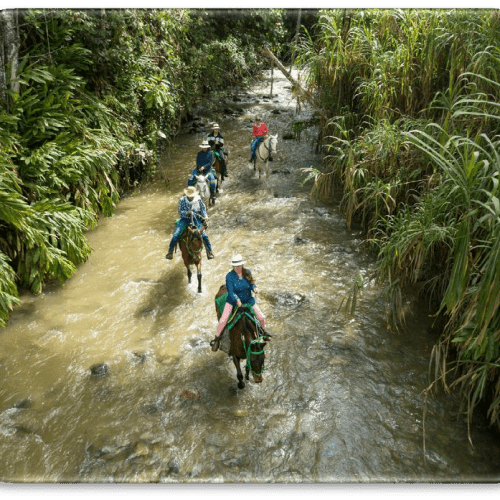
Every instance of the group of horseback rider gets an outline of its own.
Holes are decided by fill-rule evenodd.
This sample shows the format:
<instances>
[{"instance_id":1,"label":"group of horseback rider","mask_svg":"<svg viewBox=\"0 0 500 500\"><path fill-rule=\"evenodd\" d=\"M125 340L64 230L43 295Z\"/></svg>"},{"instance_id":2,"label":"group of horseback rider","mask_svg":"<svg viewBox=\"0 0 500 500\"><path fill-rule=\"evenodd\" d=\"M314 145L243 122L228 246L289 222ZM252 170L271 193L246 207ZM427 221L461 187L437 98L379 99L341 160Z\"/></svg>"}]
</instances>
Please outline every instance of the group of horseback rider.
<instances>
[{"instance_id":1,"label":"group of horseback rider","mask_svg":"<svg viewBox=\"0 0 500 500\"><path fill-rule=\"evenodd\" d=\"M202 149L197 153L196 166L188 177L188 186L184 191L184 196L179 200L178 207L179 219L171 240L166 258L170 260L173 258L173 251L185 228L190 224L194 224L201 233L207 253L207 259L214 259L212 247L206 232L208 215L206 208L195 187L197 176L202 175L206 177L210 187L210 197L215 198L217 182L213 169L214 164L217 158L221 167L221 175L228 178L227 165L228 152L224 149L224 139L220 132L219 124L214 123L209 137L198 146ZM252 292L256 293L256 286L249 270L242 266L246 263L238 253L232 257L231 263L233 270L226 275L227 299L217 329L216 337L211 344L213 350L217 350L219 345L219 338L234 307L239 307L243 304L249 304L253 309L263 329L265 318L256 304ZM253 129L250 161L254 161L256 148L268 133L268 128L260 118L256 117Z\"/></svg>"},{"instance_id":2,"label":"group of horseback rider","mask_svg":"<svg viewBox=\"0 0 500 500\"><path fill-rule=\"evenodd\" d=\"M210 187L210 197L214 200L217 186L217 182L213 168L215 157L219 160L223 177L228 177L227 166L228 153L224 148L224 139L220 132L219 124L214 123L209 137L198 146L202 149L197 155L195 168L188 177L188 188L184 190L184 196L179 200L178 211L180 218L177 222L177 226L170 242L166 259L172 260L175 247L182 233L187 226L192 223L201 231L207 254L209 260L214 258L210 241L206 232L207 226L207 210L195 187L197 176L202 175L206 177ZM257 116L253 128L253 136L251 146L251 162L255 157L255 150L268 133L268 126Z\"/></svg>"},{"instance_id":3,"label":"group of horseback rider","mask_svg":"<svg viewBox=\"0 0 500 500\"><path fill-rule=\"evenodd\" d=\"M204 203L201 199L195 186L197 180L197 176L204 175L208 182L210 189L210 199L215 199L217 184L217 180L213 168L215 161L214 154L219 159L223 175L228 178L226 161L228 154L224 147L224 140L220 132L220 126L215 122L212 127L212 131L209 135L207 140L203 141L199 146L202 150L197 153L196 166L188 177L188 188L184 190L184 196L179 200L178 211L180 218L169 245L169 249L166 258L170 260L173 258L173 252L178 241L182 233L187 226L192 223L201 231L207 254L207 259L213 259L214 257L210 241L206 232L207 226L207 211Z\"/></svg>"}]
</instances>

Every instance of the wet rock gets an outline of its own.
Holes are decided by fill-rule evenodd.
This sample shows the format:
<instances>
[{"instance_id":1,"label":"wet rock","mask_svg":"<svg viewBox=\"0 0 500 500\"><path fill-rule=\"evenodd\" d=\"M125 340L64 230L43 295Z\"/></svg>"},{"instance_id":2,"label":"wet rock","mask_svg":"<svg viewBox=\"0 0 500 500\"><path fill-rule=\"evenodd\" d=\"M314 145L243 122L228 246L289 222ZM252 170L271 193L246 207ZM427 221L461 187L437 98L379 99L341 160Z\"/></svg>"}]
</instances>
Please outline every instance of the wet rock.
<instances>
[{"instance_id":1,"label":"wet rock","mask_svg":"<svg viewBox=\"0 0 500 500\"><path fill-rule=\"evenodd\" d=\"M147 358L147 357L146 353L137 351L135 351L131 354L133 354L132 361L138 364L144 364Z\"/></svg>"},{"instance_id":2,"label":"wet rock","mask_svg":"<svg viewBox=\"0 0 500 500\"><path fill-rule=\"evenodd\" d=\"M267 300L274 303L275 306L288 307L297 307L306 302L306 298L305 294L299 293L270 291L270 292L263 293Z\"/></svg>"},{"instance_id":3,"label":"wet rock","mask_svg":"<svg viewBox=\"0 0 500 500\"><path fill-rule=\"evenodd\" d=\"M306 244L310 243L310 240L301 236L296 235L294 241L297 245Z\"/></svg>"},{"instance_id":4,"label":"wet rock","mask_svg":"<svg viewBox=\"0 0 500 500\"><path fill-rule=\"evenodd\" d=\"M101 378L105 376L109 373L109 365L105 363L101 363L99 364L95 364L90 367L90 372L92 377L97 378Z\"/></svg>"},{"instance_id":5,"label":"wet rock","mask_svg":"<svg viewBox=\"0 0 500 500\"><path fill-rule=\"evenodd\" d=\"M328 209L321 207L316 207L312 210L317 214L318 214L322 216L328 215Z\"/></svg>"},{"instance_id":6,"label":"wet rock","mask_svg":"<svg viewBox=\"0 0 500 500\"><path fill-rule=\"evenodd\" d=\"M355 252L356 251L352 248L340 245L336 245L334 248L334 251L338 253L342 253L351 254Z\"/></svg>"},{"instance_id":7,"label":"wet rock","mask_svg":"<svg viewBox=\"0 0 500 500\"><path fill-rule=\"evenodd\" d=\"M278 174L287 175L291 174L290 170L282 168L280 169L274 169L270 172L273 174Z\"/></svg>"},{"instance_id":8,"label":"wet rock","mask_svg":"<svg viewBox=\"0 0 500 500\"><path fill-rule=\"evenodd\" d=\"M173 474L177 474L179 473L180 467L176 462L172 461L167 464L167 472Z\"/></svg>"},{"instance_id":9,"label":"wet rock","mask_svg":"<svg viewBox=\"0 0 500 500\"><path fill-rule=\"evenodd\" d=\"M295 135L291 132L286 132L282 135L282 139L285 140L291 140L295 138Z\"/></svg>"},{"instance_id":10,"label":"wet rock","mask_svg":"<svg viewBox=\"0 0 500 500\"><path fill-rule=\"evenodd\" d=\"M186 347L190 349L194 349L202 347L206 347L207 342L204 338L200 337L193 337L195 338L191 338L186 344Z\"/></svg>"},{"instance_id":11,"label":"wet rock","mask_svg":"<svg viewBox=\"0 0 500 500\"><path fill-rule=\"evenodd\" d=\"M185 400L192 400L199 399L201 396L200 392L196 389L192 388L187 388L182 391L180 397Z\"/></svg>"},{"instance_id":12,"label":"wet rock","mask_svg":"<svg viewBox=\"0 0 500 500\"><path fill-rule=\"evenodd\" d=\"M29 398L24 398L15 403L14 402L13 408L20 409L27 409L32 407L33 406L33 402L31 398L27 397Z\"/></svg>"},{"instance_id":13,"label":"wet rock","mask_svg":"<svg viewBox=\"0 0 500 500\"><path fill-rule=\"evenodd\" d=\"M279 109L275 109L270 112L273 114L281 114L281 111Z\"/></svg>"}]
</instances>

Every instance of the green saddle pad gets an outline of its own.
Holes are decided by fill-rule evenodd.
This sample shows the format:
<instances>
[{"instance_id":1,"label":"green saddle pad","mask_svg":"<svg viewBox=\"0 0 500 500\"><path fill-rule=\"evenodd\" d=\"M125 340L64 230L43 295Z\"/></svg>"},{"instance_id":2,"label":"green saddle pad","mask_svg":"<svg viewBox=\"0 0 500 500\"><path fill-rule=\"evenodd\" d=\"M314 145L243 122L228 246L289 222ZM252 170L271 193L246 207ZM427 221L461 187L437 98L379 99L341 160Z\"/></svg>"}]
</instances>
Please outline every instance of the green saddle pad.
<instances>
[{"instance_id":1,"label":"green saddle pad","mask_svg":"<svg viewBox=\"0 0 500 500\"><path fill-rule=\"evenodd\" d=\"M218 298L215 299L215 301L220 313L222 314L223 312L226 301L228 294L226 291L225 293Z\"/></svg>"}]
</instances>

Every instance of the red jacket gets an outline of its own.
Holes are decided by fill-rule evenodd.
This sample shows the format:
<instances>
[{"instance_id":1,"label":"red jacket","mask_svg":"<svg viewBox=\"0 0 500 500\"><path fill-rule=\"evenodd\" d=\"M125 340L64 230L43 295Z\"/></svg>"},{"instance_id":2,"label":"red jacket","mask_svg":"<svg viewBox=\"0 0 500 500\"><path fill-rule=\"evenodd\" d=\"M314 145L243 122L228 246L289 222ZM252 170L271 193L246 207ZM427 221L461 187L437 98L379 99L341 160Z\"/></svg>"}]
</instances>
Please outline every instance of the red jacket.
<instances>
[{"instance_id":1,"label":"red jacket","mask_svg":"<svg viewBox=\"0 0 500 500\"><path fill-rule=\"evenodd\" d=\"M256 137L261 137L265 136L268 132L268 127L263 122L259 122L261 123L257 126L258 125L254 125L253 130L253 136Z\"/></svg>"}]
</instances>

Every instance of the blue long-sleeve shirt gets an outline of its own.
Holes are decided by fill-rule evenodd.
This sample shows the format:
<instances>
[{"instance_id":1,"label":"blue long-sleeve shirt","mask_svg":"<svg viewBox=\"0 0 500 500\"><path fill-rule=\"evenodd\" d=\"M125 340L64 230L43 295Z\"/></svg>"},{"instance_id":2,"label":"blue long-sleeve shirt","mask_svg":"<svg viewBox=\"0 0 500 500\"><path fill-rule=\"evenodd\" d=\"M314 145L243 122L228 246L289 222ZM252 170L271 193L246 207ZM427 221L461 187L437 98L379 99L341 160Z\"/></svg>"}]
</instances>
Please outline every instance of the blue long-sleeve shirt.
<instances>
[{"instance_id":1,"label":"blue long-sleeve shirt","mask_svg":"<svg viewBox=\"0 0 500 500\"><path fill-rule=\"evenodd\" d=\"M207 151L199 151L197 155L196 163L196 167L197 167L199 171L201 167L205 168L205 174L208 173L208 170L214 162L214 160L213 153L209 150Z\"/></svg>"},{"instance_id":2,"label":"blue long-sleeve shirt","mask_svg":"<svg viewBox=\"0 0 500 500\"><path fill-rule=\"evenodd\" d=\"M186 219L190 221L190 218L187 213L191 209L195 214L198 213L205 219L207 218L207 214L205 205L201 199L197 199L196 201L190 202L187 197L188 196L183 196L179 201L178 208L178 212L181 218ZM202 223L195 218L196 221Z\"/></svg>"},{"instance_id":3,"label":"blue long-sleeve shirt","mask_svg":"<svg viewBox=\"0 0 500 500\"><path fill-rule=\"evenodd\" d=\"M226 301L234 307L238 299L244 304L250 304L252 307L255 303L255 298L251 296L251 291L255 289L257 285L249 283L244 276L240 279L237 273L233 270L226 275L226 286L228 293Z\"/></svg>"}]
</instances>

